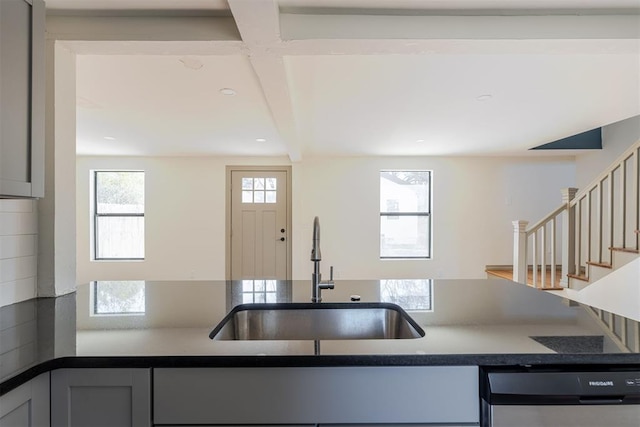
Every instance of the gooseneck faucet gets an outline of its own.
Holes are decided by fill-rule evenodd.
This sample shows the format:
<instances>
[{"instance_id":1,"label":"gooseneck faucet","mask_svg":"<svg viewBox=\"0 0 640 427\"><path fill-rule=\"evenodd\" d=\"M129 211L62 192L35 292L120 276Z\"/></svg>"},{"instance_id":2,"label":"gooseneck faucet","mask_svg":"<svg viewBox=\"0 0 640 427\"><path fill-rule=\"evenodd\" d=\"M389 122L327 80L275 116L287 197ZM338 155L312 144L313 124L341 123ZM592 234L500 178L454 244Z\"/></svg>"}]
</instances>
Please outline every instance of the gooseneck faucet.
<instances>
[{"instance_id":1,"label":"gooseneck faucet","mask_svg":"<svg viewBox=\"0 0 640 427\"><path fill-rule=\"evenodd\" d=\"M334 289L333 272L333 265L330 269L330 281L321 281L320 264L321 259L320 242L320 228L319 219L316 215L314 219L313 228L313 235L311 255L310 259L314 264L314 270L312 274L312 296L311 301L314 303L318 303L322 301L321 294L322 289Z\"/></svg>"}]
</instances>

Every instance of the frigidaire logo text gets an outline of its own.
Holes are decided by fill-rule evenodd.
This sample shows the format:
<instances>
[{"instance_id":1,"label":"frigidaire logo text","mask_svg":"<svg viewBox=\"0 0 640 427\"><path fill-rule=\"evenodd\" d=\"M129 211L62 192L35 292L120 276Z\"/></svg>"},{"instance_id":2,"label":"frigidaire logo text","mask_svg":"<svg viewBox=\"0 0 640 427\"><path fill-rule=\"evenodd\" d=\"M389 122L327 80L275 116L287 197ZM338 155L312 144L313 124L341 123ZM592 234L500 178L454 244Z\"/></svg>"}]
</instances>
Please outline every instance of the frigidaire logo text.
<instances>
[{"instance_id":1,"label":"frigidaire logo text","mask_svg":"<svg viewBox=\"0 0 640 427\"><path fill-rule=\"evenodd\" d=\"M613 381L589 381L589 386L599 387L603 387L614 386L614 385Z\"/></svg>"}]
</instances>

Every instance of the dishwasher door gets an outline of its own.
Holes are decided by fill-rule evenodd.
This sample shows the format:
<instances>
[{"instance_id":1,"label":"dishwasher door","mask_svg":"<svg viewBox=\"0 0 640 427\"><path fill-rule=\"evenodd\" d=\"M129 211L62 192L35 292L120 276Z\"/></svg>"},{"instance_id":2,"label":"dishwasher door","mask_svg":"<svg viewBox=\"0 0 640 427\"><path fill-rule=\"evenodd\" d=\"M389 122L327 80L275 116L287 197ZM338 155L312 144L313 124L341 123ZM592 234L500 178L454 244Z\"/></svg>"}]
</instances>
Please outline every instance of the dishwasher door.
<instances>
[{"instance_id":1,"label":"dishwasher door","mask_svg":"<svg viewBox=\"0 0 640 427\"><path fill-rule=\"evenodd\" d=\"M527 370L521 369L492 371L487 369L481 369L481 425L485 427L570 427L574 426L587 427L640 427L640 370L602 370L571 372L558 370L552 371Z\"/></svg>"},{"instance_id":2,"label":"dishwasher door","mask_svg":"<svg viewBox=\"0 0 640 427\"><path fill-rule=\"evenodd\" d=\"M537 406L527 405L496 405L491 407L490 424L485 425L496 427L541 427L545 426L560 427L640 427L640 405L592 405L588 406L582 405L541 405Z\"/></svg>"}]
</instances>

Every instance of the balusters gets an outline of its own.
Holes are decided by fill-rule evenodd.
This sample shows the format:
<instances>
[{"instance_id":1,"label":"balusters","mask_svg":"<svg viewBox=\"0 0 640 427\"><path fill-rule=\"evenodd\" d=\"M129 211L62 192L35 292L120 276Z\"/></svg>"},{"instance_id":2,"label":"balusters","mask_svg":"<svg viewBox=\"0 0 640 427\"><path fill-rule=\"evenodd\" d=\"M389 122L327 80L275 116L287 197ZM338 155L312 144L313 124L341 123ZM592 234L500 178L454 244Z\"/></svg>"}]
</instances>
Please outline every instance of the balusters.
<instances>
[{"instance_id":1,"label":"balusters","mask_svg":"<svg viewBox=\"0 0 640 427\"><path fill-rule=\"evenodd\" d=\"M580 269L582 249L582 201L587 199L584 197L579 199L576 205L576 240L575 265L575 269L574 273L579 275Z\"/></svg>"},{"instance_id":2,"label":"balusters","mask_svg":"<svg viewBox=\"0 0 640 427\"><path fill-rule=\"evenodd\" d=\"M551 288L557 288L556 279L556 268L557 270L556 263L556 217L553 217L551 221L551 226L550 235L551 233L550 241L550 245L551 267L550 265L551 273Z\"/></svg>"},{"instance_id":3,"label":"balusters","mask_svg":"<svg viewBox=\"0 0 640 427\"><path fill-rule=\"evenodd\" d=\"M596 235L598 238L598 252L601 252L602 238L602 224L603 220L602 215L602 202L603 194L602 184L604 180L600 181L596 187ZM589 242L587 245L587 258L583 261L587 262L590 261L593 254L593 249L591 245L592 239L591 233L592 229L591 224L592 219L591 210L591 200L589 200L589 213L587 216L587 225L589 228L588 236ZM600 262L600 256L598 255L597 261Z\"/></svg>"},{"instance_id":4,"label":"balusters","mask_svg":"<svg viewBox=\"0 0 640 427\"><path fill-rule=\"evenodd\" d=\"M532 238L532 278L533 279L532 283L533 287L538 287L537 285L538 281L537 279L538 275L537 270L537 231L533 233Z\"/></svg>"},{"instance_id":5,"label":"balusters","mask_svg":"<svg viewBox=\"0 0 640 427\"><path fill-rule=\"evenodd\" d=\"M579 237L579 225L577 228L575 224L579 224L577 217L579 216L579 200L575 200L577 188L567 188L562 190L562 198L563 204L567 207L563 215L561 243L562 247L561 256L561 286L567 288L569 284L567 275L575 273L576 252L576 241Z\"/></svg>"},{"instance_id":6,"label":"balusters","mask_svg":"<svg viewBox=\"0 0 640 427\"><path fill-rule=\"evenodd\" d=\"M546 287L546 224L541 227L541 242L540 246L541 256L540 268L541 280L541 287L544 288Z\"/></svg>"},{"instance_id":7,"label":"balusters","mask_svg":"<svg viewBox=\"0 0 640 427\"><path fill-rule=\"evenodd\" d=\"M526 282L527 272L531 269L535 287L549 288L568 287L568 276L581 276L588 279L589 264L613 264L613 254L610 248L619 247L640 250L640 233L635 232L640 229L640 140L579 194L575 188L563 189L563 205L527 230L525 221L514 221L514 280L522 283ZM556 277L556 270L561 270L560 283ZM558 215L563 215L562 219L557 219ZM557 233L559 225L562 233Z\"/></svg>"},{"instance_id":8,"label":"balusters","mask_svg":"<svg viewBox=\"0 0 640 427\"><path fill-rule=\"evenodd\" d=\"M626 166L628 157L622 162L620 170L620 203L621 221L620 225L621 241L621 247L626 247L627 220L626 216L627 208L627 168ZM611 263L613 266L613 251L610 251L611 255ZM612 236L611 246L614 247L615 243L613 239L613 231Z\"/></svg>"},{"instance_id":9,"label":"balusters","mask_svg":"<svg viewBox=\"0 0 640 427\"><path fill-rule=\"evenodd\" d=\"M640 148L636 148L633 153L634 158L633 165L634 163L633 174L633 192L635 199L635 230L640 230ZM639 240L640 235L638 233L634 233L635 236L634 239L635 244L634 247L636 250L640 249Z\"/></svg>"},{"instance_id":10,"label":"balusters","mask_svg":"<svg viewBox=\"0 0 640 427\"><path fill-rule=\"evenodd\" d=\"M619 168L615 168L608 174L608 204L609 236L609 247L614 247L614 230L616 221L614 215L614 171ZM612 265L613 263L613 257L612 252L613 251L609 250L609 264ZM602 257L602 251L605 250L605 247L601 247L600 254L601 259ZM603 246L602 237L601 238L601 246ZM624 160L622 163L624 164Z\"/></svg>"}]
</instances>

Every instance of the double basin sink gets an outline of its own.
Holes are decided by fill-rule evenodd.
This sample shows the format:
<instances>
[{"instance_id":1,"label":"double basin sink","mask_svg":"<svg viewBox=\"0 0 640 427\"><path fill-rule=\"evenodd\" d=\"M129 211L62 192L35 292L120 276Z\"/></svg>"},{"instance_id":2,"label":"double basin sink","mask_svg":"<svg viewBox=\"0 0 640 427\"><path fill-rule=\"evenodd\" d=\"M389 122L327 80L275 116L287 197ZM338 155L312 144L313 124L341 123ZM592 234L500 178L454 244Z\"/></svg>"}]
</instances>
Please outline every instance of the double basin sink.
<instances>
[{"instance_id":1,"label":"double basin sink","mask_svg":"<svg viewBox=\"0 0 640 427\"><path fill-rule=\"evenodd\" d=\"M424 337L424 331L400 306L390 303L285 303L263 304L244 304L235 306L212 331L209 336L213 340L350 340L367 339L408 339Z\"/></svg>"}]
</instances>

